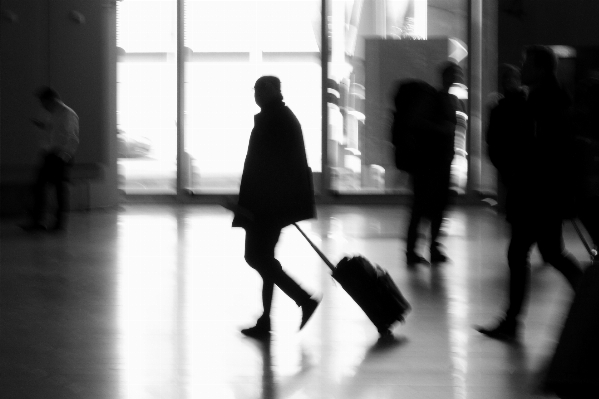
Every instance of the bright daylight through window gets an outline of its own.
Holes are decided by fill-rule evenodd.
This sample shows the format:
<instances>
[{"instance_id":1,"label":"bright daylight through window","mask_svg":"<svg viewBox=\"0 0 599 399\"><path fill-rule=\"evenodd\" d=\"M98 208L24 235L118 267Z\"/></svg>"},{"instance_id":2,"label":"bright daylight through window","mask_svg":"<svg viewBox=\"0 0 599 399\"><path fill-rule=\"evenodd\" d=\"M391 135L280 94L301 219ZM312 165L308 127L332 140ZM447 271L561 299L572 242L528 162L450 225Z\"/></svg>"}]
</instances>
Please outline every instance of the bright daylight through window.
<instances>
[{"instance_id":1,"label":"bright daylight through window","mask_svg":"<svg viewBox=\"0 0 599 399\"><path fill-rule=\"evenodd\" d=\"M401 194L410 192L408 175L396 169L390 135L390 119L393 111L392 94L399 79L420 78L440 88L439 66L449 60L459 64L468 77L467 24L468 0L326 0L327 80L322 77L322 0L121 0L117 4L118 88L117 114L120 188L129 194L176 193L181 189L198 194L237 194L254 115L260 111L253 99L253 84L262 75L275 75L281 79L284 100L297 116L302 126L308 161L314 173L317 190L322 179L322 164L326 165L328 189L341 194ZM452 186L459 194L465 191L468 166L468 87L462 83L451 88L464 105L457 116L455 158L452 167ZM327 118L324 133L322 98L326 99ZM324 134L327 147L325 155L322 148Z\"/></svg>"}]
</instances>

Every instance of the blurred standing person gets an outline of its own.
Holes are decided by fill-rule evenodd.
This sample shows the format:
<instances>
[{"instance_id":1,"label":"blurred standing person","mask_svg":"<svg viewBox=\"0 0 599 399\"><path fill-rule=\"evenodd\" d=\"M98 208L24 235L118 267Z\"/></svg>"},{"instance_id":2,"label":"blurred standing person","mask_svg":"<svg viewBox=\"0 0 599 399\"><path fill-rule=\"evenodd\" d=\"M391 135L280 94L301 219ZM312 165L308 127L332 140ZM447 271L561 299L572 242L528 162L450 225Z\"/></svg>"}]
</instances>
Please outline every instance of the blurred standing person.
<instances>
[{"instance_id":1,"label":"blurred standing person","mask_svg":"<svg viewBox=\"0 0 599 399\"><path fill-rule=\"evenodd\" d=\"M233 227L242 227L246 230L245 249L245 258L248 264L259 273L263 281L262 295L263 311L255 326L240 331L247 336L260 339L269 338L271 331L270 313L275 284L302 309L301 330L313 313L320 301L315 299L284 272L280 263L275 257L275 250L282 228L293 223L315 217L314 195L311 178L311 172L308 166L301 126L294 114L283 102L280 79L273 76L262 76L255 83L255 102L262 110L255 116L242 176L236 215L233 221Z\"/></svg>"},{"instance_id":2,"label":"blurred standing person","mask_svg":"<svg viewBox=\"0 0 599 399\"><path fill-rule=\"evenodd\" d=\"M60 96L54 89L44 86L39 89L36 94L42 106L48 113L48 119L43 121L35 119L31 120L37 127L47 132L45 150L42 155L43 159L38 171L37 179L34 186L34 204L30 222L22 226L26 231L47 230L47 226L43 223L46 209L46 187L49 183L54 186L56 190L57 206L54 223L50 230L59 231L65 229L66 219L68 188L68 173L73 164L73 159L79 144L79 119L77 114L61 100Z\"/></svg>"},{"instance_id":3,"label":"blurred standing person","mask_svg":"<svg viewBox=\"0 0 599 399\"><path fill-rule=\"evenodd\" d=\"M534 45L526 48L522 72L522 82L529 87L530 92L526 104L527 120L522 123L525 127L522 133L524 138L515 142L514 147L522 144L526 147L531 142L528 156L523 152L519 155L528 159L506 159L508 166L503 167L513 172L508 181L508 209L507 218L511 226L511 238L508 250L509 280L509 302L505 313L496 325L489 327L475 327L478 331L492 338L503 340L513 340L518 338L521 324L521 316L529 289L530 270L529 256L532 245L537 244L544 261L550 264L564 275L571 287L575 289L582 275L582 271L577 261L566 251L562 234L562 220L570 215L573 194L570 184L573 179L569 155L573 147L573 135L567 124L567 116L571 103L570 97L557 81L557 58L549 47Z\"/></svg>"},{"instance_id":4,"label":"blurred standing person","mask_svg":"<svg viewBox=\"0 0 599 399\"><path fill-rule=\"evenodd\" d=\"M430 263L441 263L449 260L440 247L439 238L444 214L449 202L451 167L454 154L456 120L456 112L459 108L458 97L448 92L452 85L463 81L463 70L456 64L450 62L443 66L441 71L442 81L442 89L431 98L427 96L427 107L429 112L419 112L413 116L411 124L417 128L418 132L415 137L417 158L411 175L413 194L410 222L407 230L406 261L409 267L421 263L428 264L427 260L416 251L421 219L426 217L430 222Z\"/></svg>"}]
</instances>

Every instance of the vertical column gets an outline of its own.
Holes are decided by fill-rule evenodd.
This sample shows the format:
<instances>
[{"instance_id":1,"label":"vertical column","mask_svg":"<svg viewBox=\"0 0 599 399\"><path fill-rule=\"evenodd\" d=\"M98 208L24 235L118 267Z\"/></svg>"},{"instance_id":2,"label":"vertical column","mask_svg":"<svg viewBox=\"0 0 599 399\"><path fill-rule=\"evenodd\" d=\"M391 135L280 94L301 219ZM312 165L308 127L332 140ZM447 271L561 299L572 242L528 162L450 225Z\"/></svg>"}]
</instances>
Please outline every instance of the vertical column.
<instances>
[{"instance_id":1,"label":"vertical column","mask_svg":"<svg viewBox=\"0 0 599 399\"><path fill-rule=\"evenodd\" d=\"M428 37L427 31L428 27L428 0L414 0L414 34L418 37L425 39Z\"/></svg>"},{"instance_id":2,"label":"vertical column","mask_svg":"<svg viewBox=\"0 0 599 399\"><path fill-rule=\"evenodd\" d=\"M106 136L108 152L106 170L104 177L105 183L101 189L96 191L104 190L103 194L97 194L87 206L91 208L94 202L100 205L115 204L118 202L118 177L117 154L117 66L116 43L116 3L112 2L104 2L104 16L102 20L102 25L104 30L105 44L103 48L104 76L104 80L102 84L103 92L103 108L105 113L102 119L103 123L102 130ZM97 198L100 195L106 198L100 201ZM92 183L91 190L95 188ZM94 192L90 190L90 195Z\"/></svg>"},{"instance_id":3,"label":"vertical column","mask_svg":"<svg viewBox=\"0 0 599 399\"><path fill-rule=\"evenodd\" d=\"M186 178L189 174L189 162L185 150L185 134L184 103L185 70L184 31L184 0L177 0L177 86L177 160L176 191L179 199L186 194L189 182Z\"/></svg>"},{"instance_id":4,"label":"vertical column","mask_svg":"<svg viewBox=\"0 0 599 399\"><path fill-rule=\"evenodd\" d=\"M321 93L322 97L321 104L321 148L321 169L320 192L321 196L327 196L330 188L330 174L328 158L328 122L329 117L328 112L328 89L329 85L328 81L329 43L329 25L328 2L334 0L321 0L321 80L322 78Z\"/></svg>"},{"instance_id":5,"label":"vertical column","mask_svg":"<svg viewBox=\"0 0 599 399\"><path fill-rule=\"evenodd\" d=\"M467 194L472 195L480 191L481 186L482 126L482 103L481 99L482 79L482 0L469 0L468 8L469 10L469 62L469 103L468 145L469 159L468 175Z\"/></svg>"},{"instance_id":6,"label":"vertical column","mask_svg":"<svg viewBox=\"0 0 599 399\"><path fill-rule=\"evenodd\" d=\"M482 126L482 154L481 189L484 193L497 194L497 177L495 168L491 163L488 157L486 149L486 127L488 123L489 111L488 100L491 94L498 92L498 82L497 78L498 68L498 11L499 7L497 2L485 2L483 4L483 14L482 43L483 47L482 62L482 67L485 72L482 78L481 102Z\"/></svg>"},{"instance_id":7,"label":"vertical column","mask_svg":"<svg viewBox=\"0 0 599 399\"><path fill-rule=\"evenodd\" d=\"M388 34L387 29L387 19L386 0L375 0L375 29L376 35L382 38L386 38Z\"/></svg>"}]
</instances>

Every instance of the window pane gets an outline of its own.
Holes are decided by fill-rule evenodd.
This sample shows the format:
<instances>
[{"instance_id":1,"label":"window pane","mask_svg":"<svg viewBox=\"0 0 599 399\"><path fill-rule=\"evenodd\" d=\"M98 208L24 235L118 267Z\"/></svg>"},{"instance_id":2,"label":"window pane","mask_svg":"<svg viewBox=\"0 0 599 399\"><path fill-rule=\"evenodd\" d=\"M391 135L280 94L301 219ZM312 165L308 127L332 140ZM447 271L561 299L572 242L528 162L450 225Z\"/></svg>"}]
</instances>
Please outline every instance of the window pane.
<instances>
[{"instance_id":1,"label":"window pane","mask_svg":"<svg viewBox=\"0 0 599 399\"><path fill-rule=\"evenodd\" d=\"M321 170L321 122L320 11L320 0L265 1L185 0L185 134L185 150L189 164L189 188L201 193L236 193L238 189L250 135L253 125L253 115L259 112L253 96L253 87L257 78L263 75L275 75L281 79L284 100L298 118L302 126L309 164L316 173Z\"/></svg>"},{"instance_id":2,"label":"window pane","mask_svg":"<svg viewBox=\"0 0 599 399\"><path fill-rule=\"evenodd\" d=\"M460 64L466 76L467 0L328 0L330 48L328 94L328 159L331 170L331 189L343 193L397 194L409 192L408 175L395 167L395 149L391 143L391 125L394 108L392 101L397 81L406 78L421 79L438 88L440 84L439 66L445 61L452 60ZM467 169L465 130L466 114L462 112L459 117L461 121L456 129L456 155L453 166L453 187L460 192L464 190ZM463 106L467 110L464 97Z\"/></svg>"},{"instance_id":3,"label":"window pane","mask_svg":"<svg viewBox=\"0 0 599 399\"><path fill-rule=\"evenodd\" d=\"M117 110L119 187L129 194L144 193L176 193L176 150L177 146L176 83L176 0L128 0L117 2Z\"/></svg>"}]
</instances>

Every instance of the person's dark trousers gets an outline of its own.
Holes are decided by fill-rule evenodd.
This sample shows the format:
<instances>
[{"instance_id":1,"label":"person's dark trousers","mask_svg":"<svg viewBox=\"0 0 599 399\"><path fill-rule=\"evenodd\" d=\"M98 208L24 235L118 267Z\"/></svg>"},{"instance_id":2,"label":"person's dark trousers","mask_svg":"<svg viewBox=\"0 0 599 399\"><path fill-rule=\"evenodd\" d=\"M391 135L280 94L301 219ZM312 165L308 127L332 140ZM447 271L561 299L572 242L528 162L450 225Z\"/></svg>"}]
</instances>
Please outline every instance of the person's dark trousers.
<instances>
[{"instance_id":1,"label":"person's dark trousers","mask_svg":"<svg viewBox=\"0 0 599 399\"><path fill-rule=\"evenodd\" d=\"M450 190L451 162L447 162L434 170L430 179L430 212L430 219L431 225L430 227L431 233L430 242L431 250L436 250L440 244L439 243L439 238L443 221L449 202L450 195L449 188Z\"/></svg>"},{"instance_id":2,"label":"person's dark trousers","mask_svg":"<svg viewBox=\"0 0 599 399\"><path fill-rule=\"evenodd\" d=\"M546 216L547 215L534 218L520 217L511 221L511 239L508 250L508 262L510 271L509 286L509 304L506 314L506 321L516 322L523 310L528 295L530 275L529 256L532 246L536 243L544 261L550 264L563 274L573 289L576 288L582 276L582 269L576 260L565 249L562 231L562 221L560 217Z\"/></svg>"},{"instance_id":3,"label":"person's dark trousers","mask_svg":"<svg viewBox=\"0 0 599 399\"><path fill-rule=\"evenodd\" d=\"M263 280L262 299L264 311L258 323L270 324L270 315L274 288L275 284L299 306L304 304L312 297L307 292L288 275L284 271L280 263L275 257L275 248L279 238L281 230L280 228L268 226L253 226L246 227L245 252L245 259L249 265L259 273Z\"/></svg>"},{"instance_id":4,"label":"person's dark trousers","mask_svg":"<svg viewBox=\"0 0 599 399\"><path fill-rule=\"evenodd\" d=\"M421 173L414 173L411 177L413 194L410 212L410 221L408 226L406 242L406 253L415 253L416 245L418 240L420 223L425 214L427 207L427 191L428 191L426 175Z\"/></svg>"},{"instance_id":5,"label":"person's dark trousers","mask_svg":"<svg viewBox=\"0 0 599 399\"><path fill-rule=\"evenodd\" d=\"M408 226L406 252L413 253L416 247L419 231L419 226L422 218L426 218L430 220L430 229L431 249L435 249L440 245L438 241L442 225L443 220L449 201L450 168L444 166L430 169L423 173L416 173L412 175L413 200L412 202L410 222Z\"/></svg>"},{"instance_id":6,"label":"person's dark trousers","mask_svg":"<svg viewBox=\"0 0 599 399\"><path fill-rule=\"evenodd\" d=\"M54 153L49 153L45 155L34 186L34 204L32 218L34 223L41 223L43 219L46 205L46 188L48 184L54 186L56 194L57 203L55 227L60 228L64 227L66 220L66 212L68 208L67 200L68 194L67 188L68 178L68 173L71 163L65 161Z\"/></svg>"}]
</instances>

